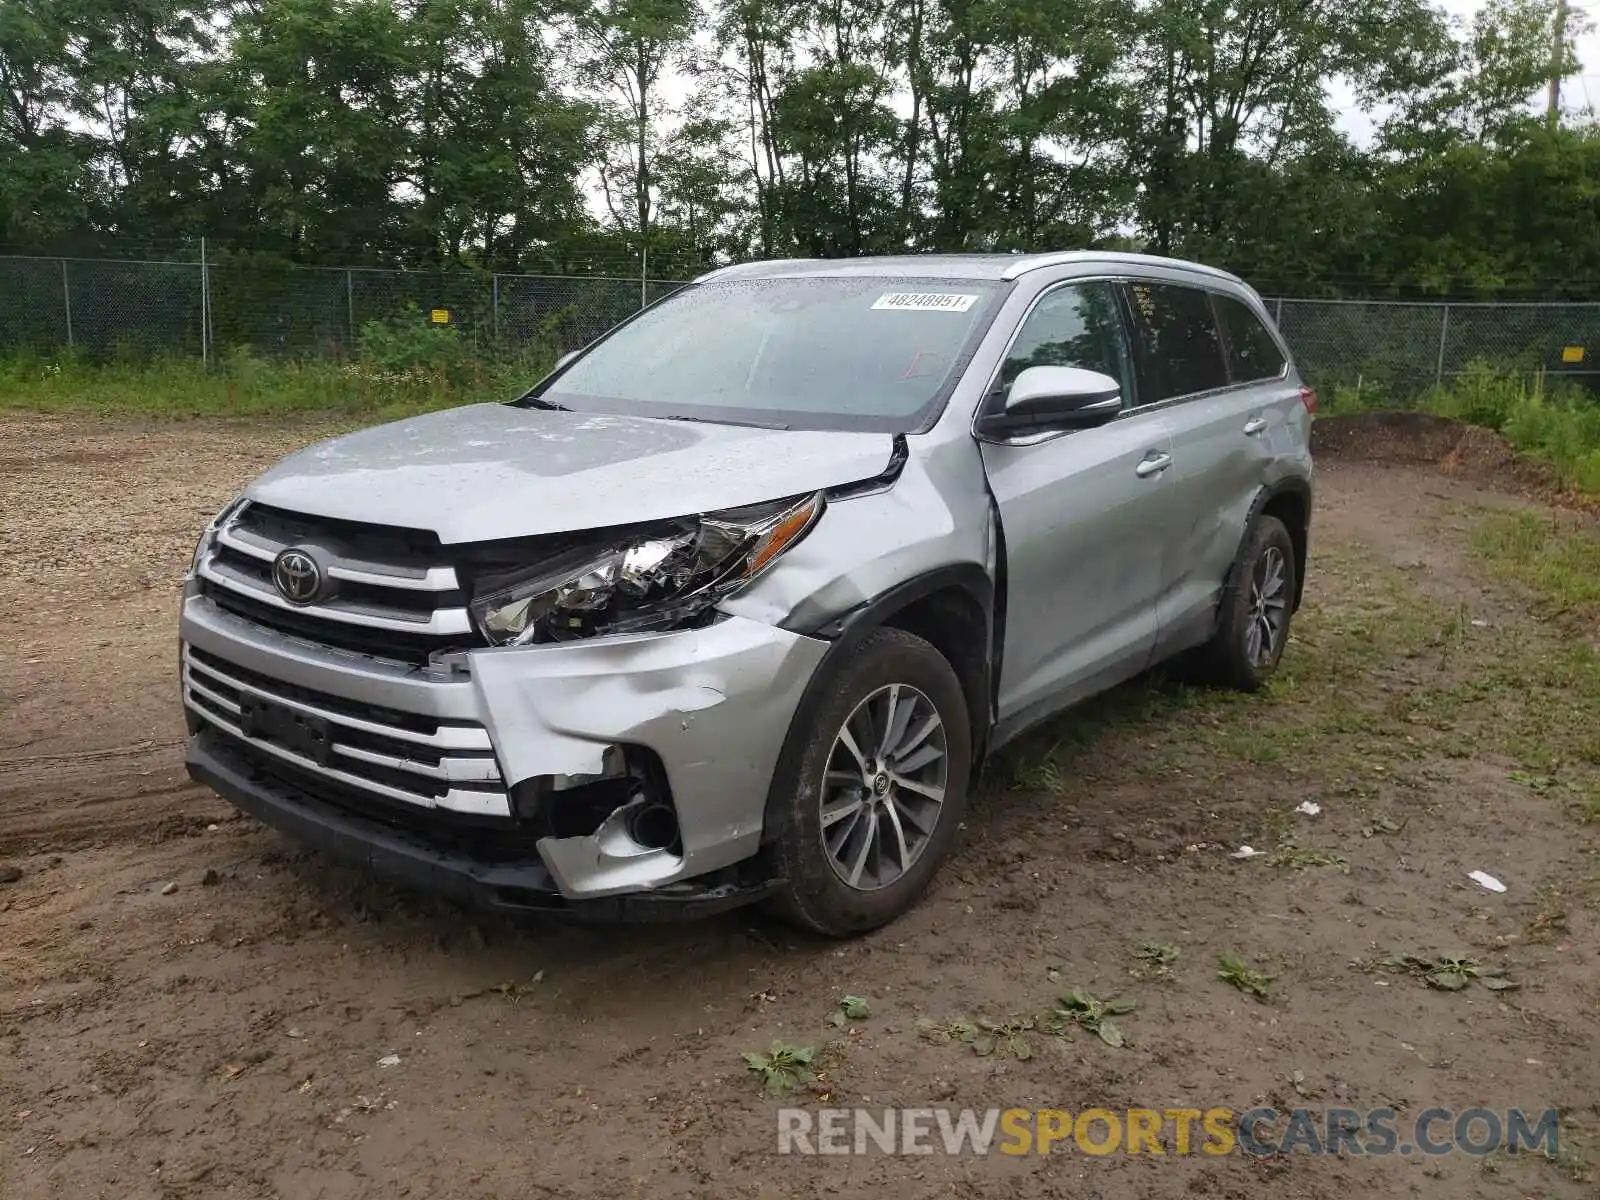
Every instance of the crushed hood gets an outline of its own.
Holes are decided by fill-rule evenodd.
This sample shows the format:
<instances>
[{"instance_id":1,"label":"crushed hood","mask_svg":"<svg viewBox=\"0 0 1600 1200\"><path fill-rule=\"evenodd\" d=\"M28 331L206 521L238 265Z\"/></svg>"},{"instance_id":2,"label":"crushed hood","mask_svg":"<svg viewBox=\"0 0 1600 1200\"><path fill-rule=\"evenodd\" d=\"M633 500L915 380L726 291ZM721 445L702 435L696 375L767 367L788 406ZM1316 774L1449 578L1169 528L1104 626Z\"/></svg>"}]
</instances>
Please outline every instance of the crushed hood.
<instances>
[{"instance_id":1,"label":"crushed hood","mask_svg":"<svg viewBox=\"0 0 1600 1200\"><path fill-rule=\"evenodd\" d=\"M446 544L577 531L738 507L871 478L888 466L894 443L886 433L790 431L479 404L400 421L317 443L279 462L247 488L247 496L258 502L316 515L432 531Z\"/></svg>"}]
</instances>

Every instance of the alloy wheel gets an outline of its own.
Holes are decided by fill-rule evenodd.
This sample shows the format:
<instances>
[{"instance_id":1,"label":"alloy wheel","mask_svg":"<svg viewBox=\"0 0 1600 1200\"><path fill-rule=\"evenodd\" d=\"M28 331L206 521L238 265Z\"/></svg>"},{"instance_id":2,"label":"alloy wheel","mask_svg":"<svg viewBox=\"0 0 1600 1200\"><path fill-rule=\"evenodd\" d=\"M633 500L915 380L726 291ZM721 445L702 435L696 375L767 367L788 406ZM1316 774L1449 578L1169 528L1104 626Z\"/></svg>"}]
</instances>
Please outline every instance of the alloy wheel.
<instances>
[{"instance_id":1,"label":"alloy wheel","mask_svg":"<svg viewBox=\"0 0 1600 1200\"><path fill-rule=\"evenodd\" d=\"M1245 633L1245 650L1248 661L1256 668L1264 668L1273 664L1286 625L1288 608L1286 561L1280 549L1269 545L1263 549L1252 568L1249 611Z\"/></svg>"},{"instance_id":2,"label":"alloy wheel","mask_svg":"<svg viewBox=\"0 0 1600 1200\"><path fill-rule=\"evenodd\" d=\"M922 691L908 684L895 683L877 689L859 703L838 731L826 763L820 792L822 840L830 866L845 885L860 891L876 891L902 877L925 851L939 819L948 781L948 747L943 720L934 704Z\"/></svg>"}]
</instances>

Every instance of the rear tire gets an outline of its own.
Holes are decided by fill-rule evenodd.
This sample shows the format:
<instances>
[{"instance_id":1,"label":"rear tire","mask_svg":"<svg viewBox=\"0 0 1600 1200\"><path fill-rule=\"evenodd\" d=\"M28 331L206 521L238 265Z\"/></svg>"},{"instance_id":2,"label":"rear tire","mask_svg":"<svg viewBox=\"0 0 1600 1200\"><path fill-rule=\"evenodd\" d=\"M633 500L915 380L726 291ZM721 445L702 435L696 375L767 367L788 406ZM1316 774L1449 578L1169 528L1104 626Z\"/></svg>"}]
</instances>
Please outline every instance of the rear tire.
<instances>
[{"instance_id":1,"label":"rear tire","mask_svg":"<svg viewBox=\"0 0 1600 1200\"><path fill-rule=\"evenodd\" d=\"M770 825L777 833L767 851L772 872L786 882L767 905L780 918L827 936L845 937L876 929L897 917L915 904L951 848L966 810L972 751L969 713L960 681L948 661L927 641L899 629L878 628L867 634L825 683L827 697L805 724L794 729L780 761L769 798Z\"/></svg>"},{"instance_id":2,"label":"rear tire","mask_svg":"<svg viewBox=\"0 0 1600 1200\"><path fill-rule=\"evenodd\" d=\"M1274 675L1287 642L1297 584L1297 572L1293 542L1285 525L1273 515L1258 515L1243 543L1222 596L1216 633L1199 654L1207 680L1248 692L1260 689Z\"/></svg>"}]
</instances>

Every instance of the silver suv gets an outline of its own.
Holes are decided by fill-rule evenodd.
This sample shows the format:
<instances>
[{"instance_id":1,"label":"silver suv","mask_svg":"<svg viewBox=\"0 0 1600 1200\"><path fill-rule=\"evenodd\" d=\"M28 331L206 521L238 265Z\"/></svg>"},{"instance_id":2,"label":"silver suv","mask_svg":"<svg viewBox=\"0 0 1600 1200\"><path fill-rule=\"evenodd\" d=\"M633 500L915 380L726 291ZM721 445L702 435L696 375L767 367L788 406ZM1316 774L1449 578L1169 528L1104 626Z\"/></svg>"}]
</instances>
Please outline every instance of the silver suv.
<instances>
[{"instance_id":1,"label":"silver suv","mask_svg":"<svg viewBox=\"0 0 1600 1200\"><path fill-rule=\"evenodd\" d=\"M794 921L834 936L873 929L910 907L953 846L983 758L1034 723L1180 652L1223 683L1255 689L1276 669L1303 586L1312 477L1307 435L1315 404L1256 295L1235 277L1193 263L1088 252L755 263L713 272L619 326L514 401L448 410L321 442L262 475L204 531L187 578L180 629L190 774L267 823L384 873L479 903L614 917L677 915L763 900Z\"/></svg>"}]
</instances>

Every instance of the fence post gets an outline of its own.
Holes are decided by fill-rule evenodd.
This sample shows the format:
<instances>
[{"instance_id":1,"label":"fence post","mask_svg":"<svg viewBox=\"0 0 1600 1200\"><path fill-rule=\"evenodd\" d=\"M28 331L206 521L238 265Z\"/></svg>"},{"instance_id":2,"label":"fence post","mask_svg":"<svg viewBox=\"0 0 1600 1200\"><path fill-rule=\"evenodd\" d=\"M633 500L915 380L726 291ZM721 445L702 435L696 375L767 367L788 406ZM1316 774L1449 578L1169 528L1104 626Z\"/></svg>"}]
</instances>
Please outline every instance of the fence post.
<instances>
[{"instance_id":1,"label":"fence post","mask_svg":"<svg viewBox=\"0 0 1600 1200\"><path fill-rule=\"evenodd\" d=\"M65 321L66 342L69 349L74 346L74 338L68 266L68 262L64 257L61 261L61 268Z\"/></svg>"},{"instance_id":2,"label":"fence post","mask_svg":"<svg viewBox=\"0 0 1600 1200\"><path fill-rule=\"evenodd\" d=\"M493 273L492 279L491 330L492 339L498 347L499 341L499 323L498 318L499 296L499 280L498 273Z\"/></svg>"},{"instance_id":3,"label":"fence post","mask_svg":"<svg viewBox=\"0 0 1600 1200\"><path fill-rule=\"evenodd\" d=\"M1436 387L1442 386L1443 369L1449 325L1449 319L1450 309L1448 303L1443 303L1442 310L1441 329L1438 346L1436 362Z\"/></svg>"},{"instance_id":4,"label":"fence post","mask_svg":"<svg viewBox=\"0 0 1600 1200\"><path fill-rule=\"evenodd\" d=\"M1275 299L1274 324L1281 327L1281 319L1283 299L1281 296Z\"/></svg>"},{"instance_id":5,"label":"fence post","mask_svg":"<svg viewBox=\"0 0 1600 1200\"><path fill-rule=\"evenodd\" d=\"M353 287L353 270L346 268L347 329L348 344L353 349L356 344L356 332L354 314Z\"/></svg>"},{"instance_id":6,"label":"fence post","mask_svg":"<svg viewBox=\"0 0 1600 1200\"><path fill-rule=\"evenodd\" d=\"M200 239L201 311L201 321L202 365L206 368L209 364L209 340L210 314L209 275L207 265L206 240L203 235Z\"/></svg>"}]
</instances>

